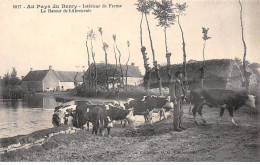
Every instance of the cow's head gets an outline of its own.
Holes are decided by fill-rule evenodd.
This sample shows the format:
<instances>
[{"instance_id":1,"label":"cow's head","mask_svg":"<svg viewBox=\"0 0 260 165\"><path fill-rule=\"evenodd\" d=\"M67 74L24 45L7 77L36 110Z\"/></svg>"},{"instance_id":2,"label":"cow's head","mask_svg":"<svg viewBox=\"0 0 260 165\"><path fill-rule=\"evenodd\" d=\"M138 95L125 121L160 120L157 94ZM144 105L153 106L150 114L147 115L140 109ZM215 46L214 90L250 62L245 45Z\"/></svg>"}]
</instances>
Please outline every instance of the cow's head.
<instances>
[{"instance_id":1,"label":"cow's head","mask_svg":"<svg viewBox=\"0 0 260 165\"><path fill-rule=\"evenodd\" d=\"M128 109L133 108L133 105L135 101L136 100L132 98L128 98L126 103L124 105L125 109Z\"/></svg>"},{"instance_id":2,"label":"cow's head","mask_svg":"<svg viewBox=\"0 0 260 165\"><path fill-rule=\"evenodd\" d=\"M251 95L248 95L245 105L246 105L252 108L256 108L255 103L255 96Z\"/></svg>"}]
</instances>

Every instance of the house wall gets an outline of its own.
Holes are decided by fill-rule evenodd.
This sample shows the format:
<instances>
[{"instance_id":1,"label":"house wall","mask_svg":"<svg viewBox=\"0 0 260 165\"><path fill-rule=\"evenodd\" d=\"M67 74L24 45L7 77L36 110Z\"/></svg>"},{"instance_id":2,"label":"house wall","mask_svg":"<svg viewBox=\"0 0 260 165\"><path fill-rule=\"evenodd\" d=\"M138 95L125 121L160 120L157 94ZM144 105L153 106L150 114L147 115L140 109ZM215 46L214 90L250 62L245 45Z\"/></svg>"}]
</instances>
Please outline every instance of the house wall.
<instances>
[{"instance_id":1,"label":"house wall","mask_svg":"<svg viewBox=\"0 0 260 165\"><path fill-rule=\"evenodd\" d=\"M45 77L42 82L43 82L43 91L46 91L59 90L59 79L54 75L53 71L49 71L47 75Z\"/></svg>"},{"instance_id":2,"label":"house wall","mask_svg":"<svg viewBox=\"0 0 260 165\"><path fill-rule=\"evenodd\" d=\"M141 77L128 77L127 80L127 84L129 85L136 86L134 85L139 85L143 83L143 78ZM126 81L124 76L124 83Z\"/></svg>"},{"instance_id":3,"label":"house wall","mask_svg":"<svg viewBox=\"0 0 260 165\"><path fill-rule=\"evenodd\" d=\"M75 88L74 83L75 82L59 82L59 90L62 91L66 91L67 89L71 89ZM81 83L83 82L78 82L79 85L83 84Z\"/></svg>"},{"instance_id":4,"label":"house wall","mask_svg":"<svg viewBox=\"0 0 260 165\"><path fill-rule=\"evenodd\" d=\"M42 91L43 88L42 83L41 81L22 81L21 86L23 91L29 91L38 92Z\"/></svg>"}]
</instances>

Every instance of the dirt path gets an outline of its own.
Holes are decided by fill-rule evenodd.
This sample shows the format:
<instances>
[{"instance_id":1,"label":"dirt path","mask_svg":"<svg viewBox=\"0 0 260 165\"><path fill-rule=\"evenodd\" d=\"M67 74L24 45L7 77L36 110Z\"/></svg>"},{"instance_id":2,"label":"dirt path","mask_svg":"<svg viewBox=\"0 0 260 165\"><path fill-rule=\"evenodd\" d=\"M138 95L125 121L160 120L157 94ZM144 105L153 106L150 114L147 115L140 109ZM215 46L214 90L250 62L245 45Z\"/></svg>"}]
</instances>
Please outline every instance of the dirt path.
<instances>
[{"instance_id":1,"label":"dirt path","mask_svg":"<svg viewBox=\"0 0 260 165\"><path fill-rule=\"evenodd\" d=\"M260 124L258 115L251 115L242 110L235 112L235 119L239 126L232 125L227 112L219 126L215 123L219 114L219 109L204 108L204 116L209 124L205 125L195 125L193 121L188 114L188 109L186 106L184 118L185 126L190 127L182 132L177 132L173 131L172 122L172 118L154 123L154 125L143 125L139 126L134 130L128 127L123 129L121 125L115 125L111 133L111 137L107 137L95 136L85 130L79 131L72 134L61 134L51 137L41 145L34 146L28 149L22 149L5 153L0 155L0 161L260 161L260 143L259 132Z\"/></svg>"}]
</instances>

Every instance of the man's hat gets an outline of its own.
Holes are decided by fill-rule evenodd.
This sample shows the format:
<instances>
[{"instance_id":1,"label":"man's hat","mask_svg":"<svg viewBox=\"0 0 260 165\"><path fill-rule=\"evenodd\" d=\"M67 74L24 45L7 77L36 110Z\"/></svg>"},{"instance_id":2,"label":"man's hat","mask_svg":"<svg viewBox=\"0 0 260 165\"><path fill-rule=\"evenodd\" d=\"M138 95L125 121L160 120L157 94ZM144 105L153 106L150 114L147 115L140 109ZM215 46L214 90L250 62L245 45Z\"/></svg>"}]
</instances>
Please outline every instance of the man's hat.
<instances>
[{"instance_id":1,"label":"man's hat","mask_svg":"<svg viewBox=\"0 0 260 165\"><path fill-rule=\"evenodd\" d=\"M175 73L175 77L178 77L179 74L184 73L180 71L176 71Z\"/></svg>"}]
</instances>

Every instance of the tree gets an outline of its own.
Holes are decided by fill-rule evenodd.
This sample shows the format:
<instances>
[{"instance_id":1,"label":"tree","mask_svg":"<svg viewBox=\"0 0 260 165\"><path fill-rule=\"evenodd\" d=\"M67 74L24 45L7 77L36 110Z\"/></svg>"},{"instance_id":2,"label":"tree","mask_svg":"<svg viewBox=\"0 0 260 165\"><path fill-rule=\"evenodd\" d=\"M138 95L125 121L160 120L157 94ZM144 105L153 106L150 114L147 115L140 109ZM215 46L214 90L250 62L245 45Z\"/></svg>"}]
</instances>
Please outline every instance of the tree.
<instances>
[{"instance_id":1,"label":"tree","mask_svg":"<svg viewBox=\"0 0 260 165\"><path fill-rule=\"evenodd\" d=\"M240 16L241 28L242 40L244 48L243 62L243 66L245 81L244 83L246 88L246 91L249 95L249 82L251 73L246 71L246 54L247 48L244 38L244 31L243 24L242 11L243 13L242 8L243 10L242 5L240 0L239 0L240 8Z\"/></svg>"},{"instance_id":2,"label":"tree","mask_svg":"<svg viewBox=\"0 0 260 165\"><path fill-rule=\"evenodd\" d=\"M184 13L187 7L188 7L186 3L186 2L182 4L176 3L176 5L175 5L177 9L176 11L177 13L177 18L179 27L181 31L182 36L183 54L183 68L185 84L185 88L187 91L187 77L186 62L186 51L185 46L184 33L182 27L180 23L180 15L184 15Z\"/></svg>"},{"instance_id":3,"label":"tree","mask_svg":"<svg viewBox=\"0 0 260 165\"><path fill-rule=\"evenodd\" d=\"M204 40L203 49L202 53L203 55L203 66L199 68L199 70L201 73L200 77L201 79L201 88L205 87L204 86L205 69L206 68L205 61L205 56L204 54L206 41L212 37L210 37L208 36L208 32L209 28L202 27L202 31L203 35L202 39Z\"/></svg>"},{"instance_id":4,"label":"tree","mask_svg":"<svg viewBox=\"0 0 260 165\"><path fill-rule=\"evenodd\" d=\"M18 85L20 82L20 80L17 76L17 72L15 68L16 67L12 67L12 71L10 77L10 85L13 86Z\"/></svg>"},{"instance_id":5,"label":"tree","mask_svg":"<svg viewBox=\"0 0 260 165\"><path fill-rule=\"evenodd\" d=\"M105 77L106 77L105 81L106 83L105 84L107 85L105 85L108 92L109 88L109 82L108 78L109 80L107 68L108 67L107 58L107 51L106 51L108 48L109 47L108 44L103 41L103 35L102 37L103 32L102 27L99 27L98 30L101 36L102 42L103 47L102 47L105 54L105 62L106 66Z\"/></svg>"},{"instance_id":6,"label":"tree","mask_svg":"<svg viewBox=\"0 0 260 165\"><path fill-rule=\"evenodd\" d=\"M116 39L116 34L113 34L112 37L114 41L113 49L114 51L116 65L115 66L115 70L113 76L113 91L115 88L115 77L117 70L117 57L115 49Z\"/></svg>"},{"instance_id":7,"label":"tree","mask_svg":"<svg viewBox=\"0 0 260 165\"><path fill-rule=\"evenodd\" d=\"M152 8L152 6L150 2L145 0L138 0L136 4L134 5L137 5L137 11L139 11L142 15L140 23L140 35L141 51L143 58L145 71L144 80L144 85L146 90L146 94L147 96L150 95L150 82L151 72L148 61L150 59L147 57L146 48L143 44L142 31L142 26L143 18L144 14L149 14L149 13Z\"/></svg>"},{"instance_id":8,"label":"tree","mask_svg":"<svg viewBox=\"0 0 260 165\"><path fill-rule=\"evenodd\" d=\"M89 37L91 42L91 52L94 65L94 75L92 80L94 81L94 86L95 94L97 94L97 71L95 59L95 54L93 50L93 40L95 40L96 36L95 32L93 30L92 28L88 34Z\"/></svg>"},{"instance_id":9,"label":"tree","mask_svg":"<svg viewBox=\"0 0 260 165\"><path fill-rule=\"evenodd\" d=\"M115 47L117 50L119 54L119 58L118 59L120 68L122 81L121 82L124 87L124 77L121 63L121 53L117 45L116 40L116 34L114 38Z\"/></svg>"},{"instance_id":10,"label":"tree","mask_svg":"<svg viewBox=\"0 0 260 165\"><path fill-rule=\"evenodd\" d=\"M131 42L127 41L128 53L128 58L126 64L126 76L125 74L126 78L126 84L125 82L126 86L125 84L126 88L126 92L127 92L128 86L128 81L127 83L128 79L128 63L130 59L130 51L129 46L130 48L130 43Z\"/></svg>"},{"instance_id":11,"label":"tree","mask_svg":"<svg viewBox=\"0 0 260 165\"><path fill-rule=\"evenodd\" d=\"M166 53L167 65L167 69L169 81L171 80L170 66L171 64L170 60L171 54L172 53L168 52L167 39L166 31L172 24L173 26L176 17L174 13L173 14L174 7L173 9L173 4L171 0L162 0L162 2L155 2L154 12L152 13L156 16L155 18L159 21L157 26L160 26L164 28L165 46Z\"/></svg>"},{"instance_id":12,"label":"tree","mask_svg":"<svg viewBox=\"0 0 260 165\"><path fill-rule=\"evenodd\" d=\"M139 11L140 9L143 14L144 14L147 26L148 33L150 42L150 44L152 52L153 60L153 64L155 71L157 79L159 83L159 92L161 96L162 94L162 84L159 72L159 68L158 63L155 59L155 53L152 40L150 28L149 23L147 16L148 15L149 15L151 10L153 9L155 2L150 0L151 1L142 0L138 0L138 6L137 10Z\"/></svg>"}]
</instances>

